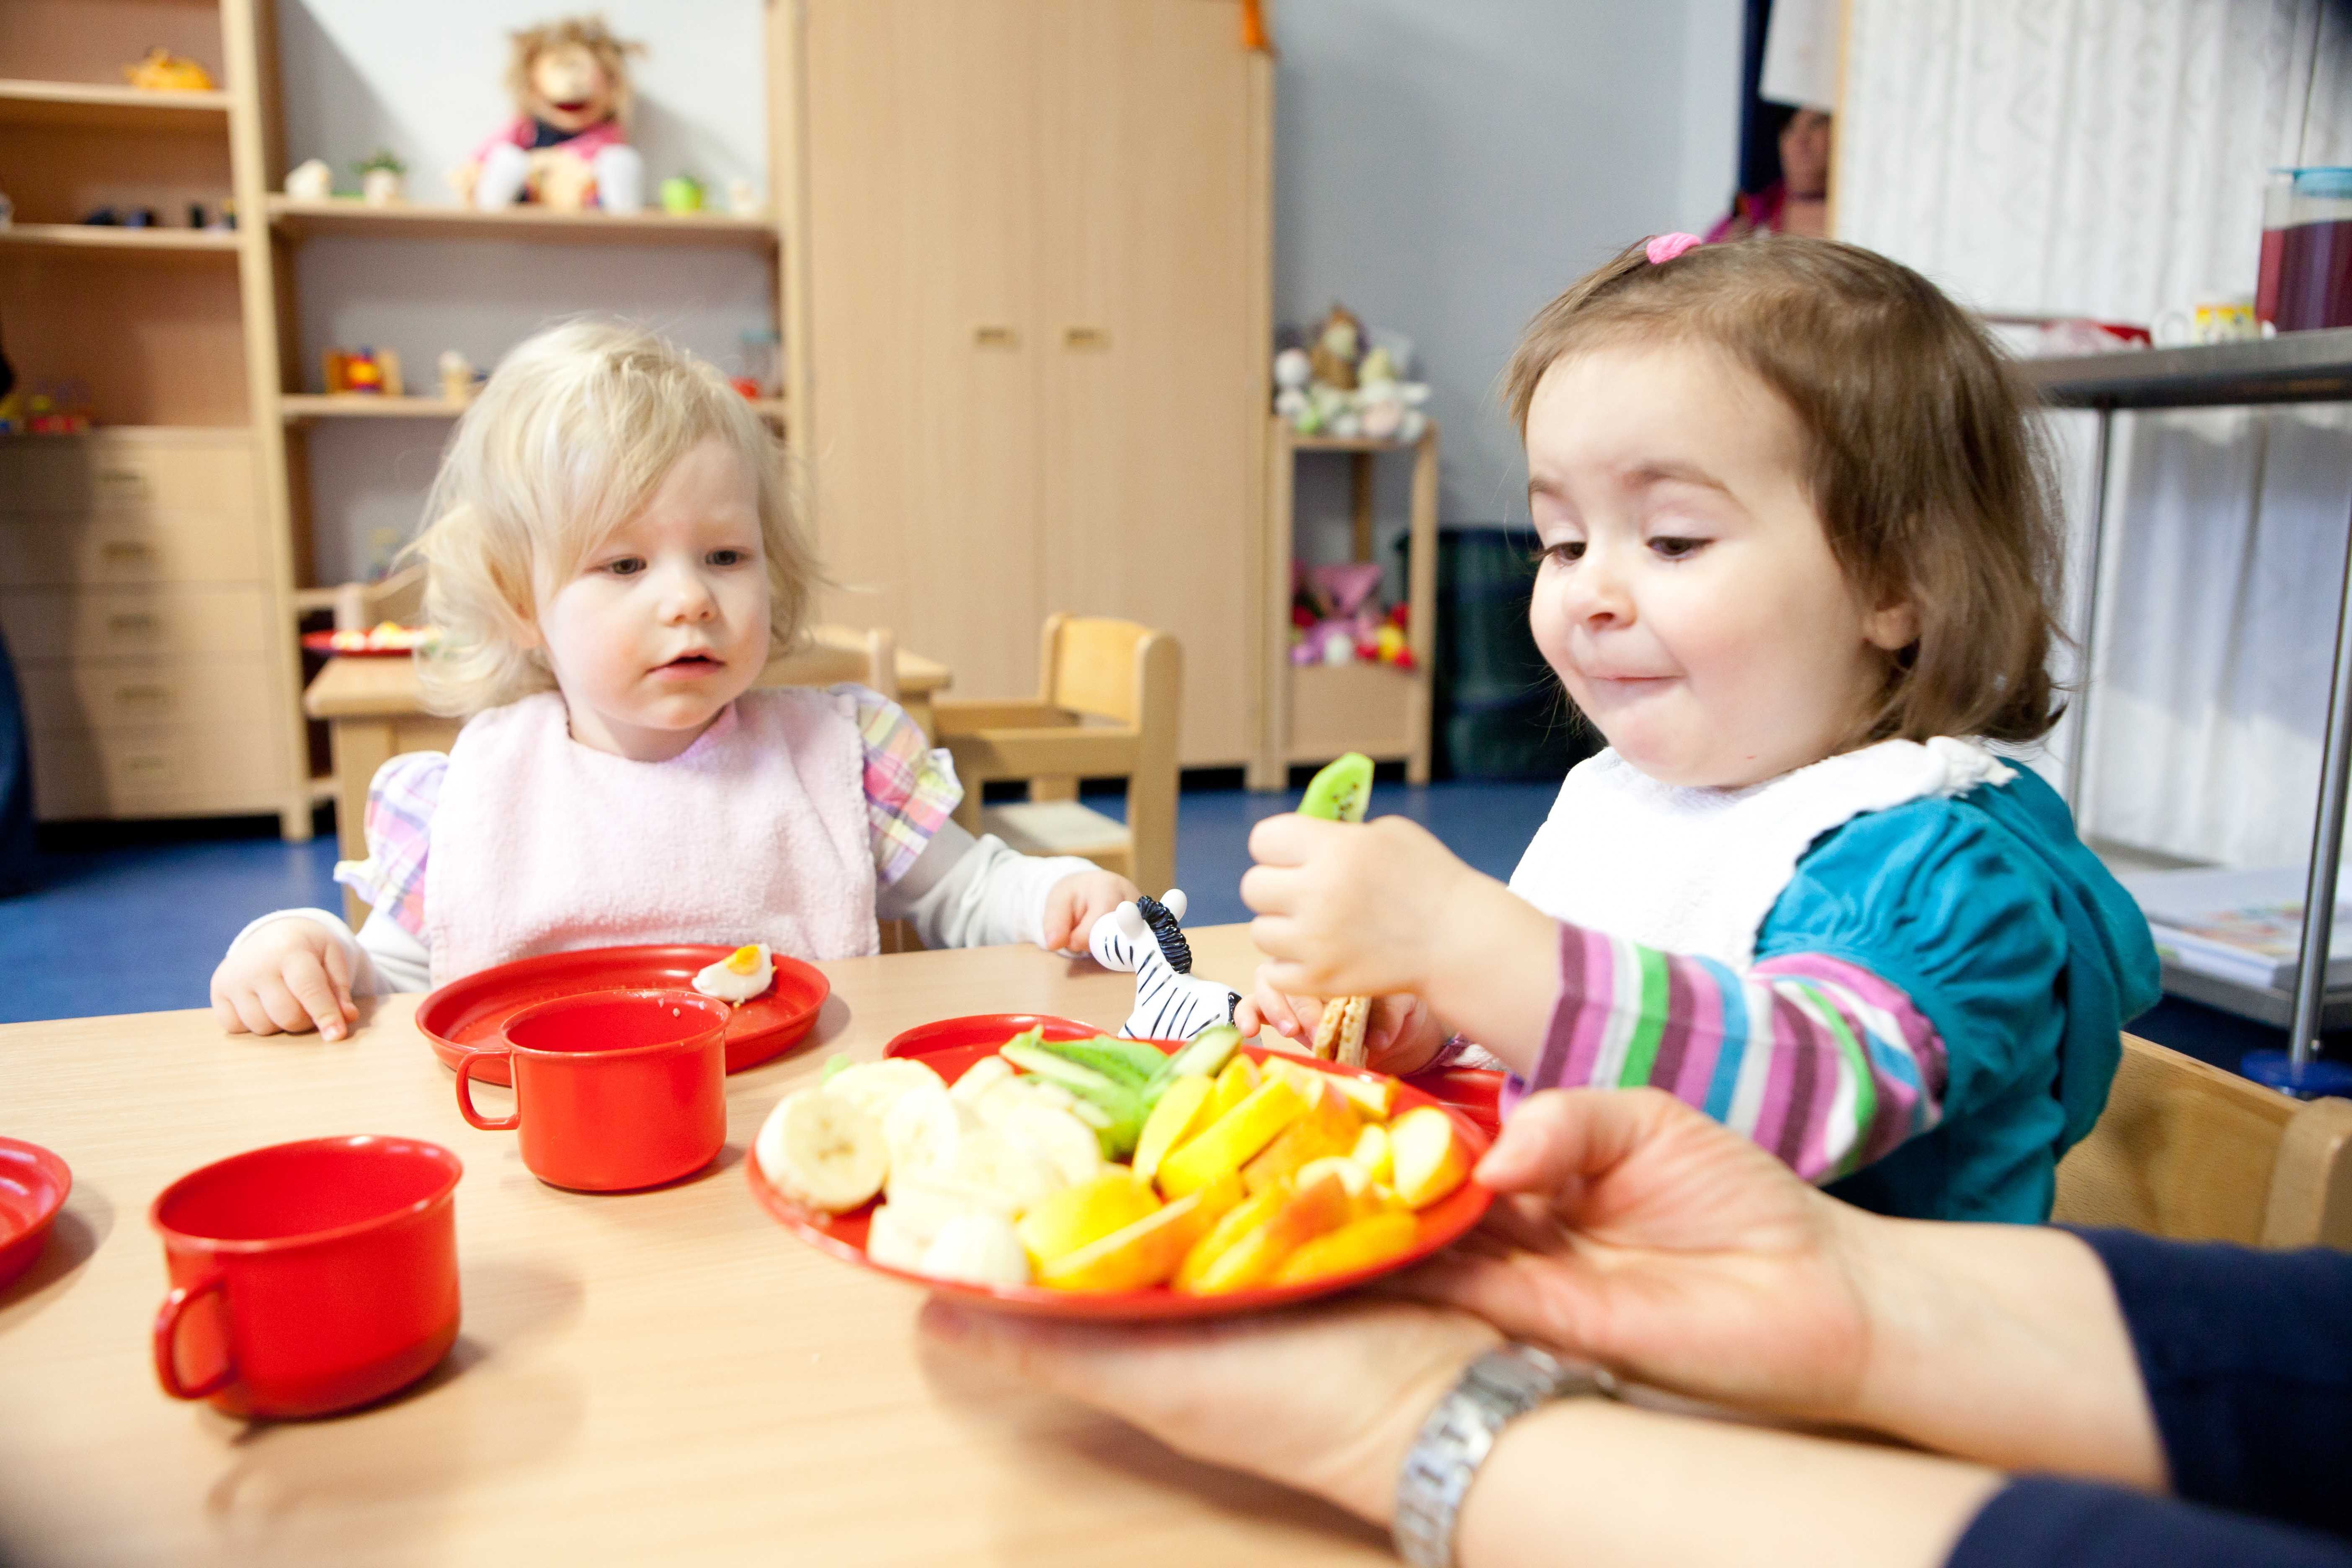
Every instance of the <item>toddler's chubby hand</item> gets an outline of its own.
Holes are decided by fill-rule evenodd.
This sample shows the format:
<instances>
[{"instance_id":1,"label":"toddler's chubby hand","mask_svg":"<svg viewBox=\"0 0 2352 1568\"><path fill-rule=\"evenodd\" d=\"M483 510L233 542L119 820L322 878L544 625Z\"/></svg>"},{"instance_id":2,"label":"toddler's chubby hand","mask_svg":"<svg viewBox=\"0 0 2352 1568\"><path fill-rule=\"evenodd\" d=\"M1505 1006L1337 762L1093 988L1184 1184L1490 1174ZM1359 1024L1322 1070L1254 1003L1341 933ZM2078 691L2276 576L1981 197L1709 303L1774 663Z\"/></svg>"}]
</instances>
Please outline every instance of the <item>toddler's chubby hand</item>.
<instances>
[{"instance_id":1,"label":"toddler's chubby hand","mask_svg":"<svg viewBox=\"0 0 2352 1568\"><path fill-rule=\"evenodd\" d=\"M350 989L351 967L347 954L330 931L312 920L292 916L270 921L234 944L212 976L210 990L211 1008L226 1033L250 1032L257 1035L305 1032L315 1026L327 1041L342 1039L359 1013Z\"/></svg>"},{"instance_id":2,"label":"toddler's chubby hand","mask_svg":"<svg viewBox=\"0 0 2352 1568\"><path fill-rule=\"evenodd\" d=\"M1096 870L1065 876L1049 889L1044 919L1043 945L1049 952L1086 952L1095 920L1114 911L1120 903L1139 899L1141 890L1127 879L1107 871Z\"/></svg>"},{"instance_id":3,"label":"toddler's chubby hand","mask_svg":"<svg viewBox=\"0 0 2352 1568\"><path fill-rule=\"evenodd\" d=\"M1437 940L1457 918L1452 907L1466 886L1483 880L1425 829L1406 818L1390 816L1360 825L1319 821L1291 814L1265 818L1251 831L1249 848L1256 863L1242 879L1241 896L1257 916L1250 931L1254 942L1275 962L1261 973L1259 989L1323 996L1423 993Z\"/></svg>"},{"instance_id":4,"label":"toddler's chubby hand","mask_svg":"<svg viewBox=\"0 0 2352 1568\"><path fill-rule=\"evenodd\" d=\"M1419 996L1402 994L1376 997L1366 1027L1367 1064L1375 1069L1402 1077L1427 1067L1443 1047L1448 1034ZM1271 985L1265 977L1271 966L1260 966L1253 994L1238 1004L1234 1023L1247 1039L1267 1028L1301 1046L1309 1044L1321 1016L1322 1001L1313 997L1287 995Z\"/></svg>"}]
</instances>

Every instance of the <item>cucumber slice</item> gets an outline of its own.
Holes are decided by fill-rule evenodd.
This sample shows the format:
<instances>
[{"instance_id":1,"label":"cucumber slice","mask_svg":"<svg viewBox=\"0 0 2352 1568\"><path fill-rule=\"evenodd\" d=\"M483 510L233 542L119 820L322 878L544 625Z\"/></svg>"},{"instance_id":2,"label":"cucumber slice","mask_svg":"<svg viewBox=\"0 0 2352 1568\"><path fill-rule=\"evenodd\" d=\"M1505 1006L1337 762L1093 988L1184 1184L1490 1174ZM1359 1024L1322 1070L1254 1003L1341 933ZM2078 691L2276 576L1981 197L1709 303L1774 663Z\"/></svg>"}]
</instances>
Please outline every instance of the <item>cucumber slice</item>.
<instances>
[{"instance_id":1,"label":"cucumber slice","mask_svg":"<svg viewBox=\"0 0 2352 1568\"><path fill-rule=\"evenodd\" d=\"M1365 818L1375 768L1370 759L1360 752L1349 752L1332 762L1318 772L1307 787L1298 810L1303 816L1357 824Z\"/></svg>"}]
</instances>

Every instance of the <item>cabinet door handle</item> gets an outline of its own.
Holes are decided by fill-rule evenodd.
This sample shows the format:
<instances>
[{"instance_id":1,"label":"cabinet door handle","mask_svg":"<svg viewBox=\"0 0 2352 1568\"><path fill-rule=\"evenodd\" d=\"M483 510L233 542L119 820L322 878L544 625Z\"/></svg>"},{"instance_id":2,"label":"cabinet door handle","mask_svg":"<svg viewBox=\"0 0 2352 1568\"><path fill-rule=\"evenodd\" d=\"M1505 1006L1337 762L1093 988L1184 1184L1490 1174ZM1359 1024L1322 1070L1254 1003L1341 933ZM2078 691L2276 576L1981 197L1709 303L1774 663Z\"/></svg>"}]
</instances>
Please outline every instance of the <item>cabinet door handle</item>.
<instances>
[{"instance_id":1,"label":"cabinet door handle","mask_svg":"<svg viewBox=\"0 0 2352 1568\"><path fill-rule=\"evenodd\" d=\"M149 754L125 757L121 764L122 773L128 775L159 776L168 774L172 767L171 760L164 755Z\"/></svg>"},{"instance_id":2,"label":"cabinet door handle","mask_svg":"<svg viewBox=\"0 0 2352 1568\"><path fill-rule=\"evenodd\" d=\"M108 622L109 630L120 635L151 634L159 628L158 619L153 614L135 613L111 616Z\"/></svg>"},{"instance_id":3,"label":"cabinet door handle","mask_svg":"<svg viewBox=\"0 0 2352 1568\"><path fill-rule=\"evenodd\" d=\"M1110 335L1107 329L1092 326L1071 326L1065 329L1064 341L1066 349L1076 351L1106 351L1110 345Z\"/></svg>"},{"instance_id":4,"label":"cabinet door handle","mask_svg":"<svg viewBox=\"0 0 2352 1568\"><path fill-rule=\"evenodd\" d=\"M973 341L975 348L989 349L1012 349L1018 346L1018 335L1013 327L1005 325L983 324L974 327Z\"/></svg>"},{"instance_id":5,"label":"cabinet door handle","mask_svg":"<svg viewBox=\"0 0 2352 1568\"><path fill-rule=\"evenodd\" d=\"M112 541L101 544L100 552L102 560L110 563L143 563L152 558L153 551L152 546L142 542L128 541Z\"/></svg>"},{"instance_id":6,"label":"cabinet door handle","mask_svg":"<svg viewBox=\"0 0 2352 1568\"><path fill-rule=\"evenodd\" d=\"M171 696L170 689L163 684L150 684L118 686L115 694L117 701L127 705L145 703L162 704L167 702Z\"/></svg>"},{"instance_id":7,"label":"cabinet door handle","mask_svg":"<svg viewBox=\"0 0 2352 1568\"><path fill-rule=\"evenodd\" d=\"M96 474L97 484L103 490L114 495L144 499L152 493L152 485L148 476L137 469L101 468Z\"/></svg>"}]
</instances>

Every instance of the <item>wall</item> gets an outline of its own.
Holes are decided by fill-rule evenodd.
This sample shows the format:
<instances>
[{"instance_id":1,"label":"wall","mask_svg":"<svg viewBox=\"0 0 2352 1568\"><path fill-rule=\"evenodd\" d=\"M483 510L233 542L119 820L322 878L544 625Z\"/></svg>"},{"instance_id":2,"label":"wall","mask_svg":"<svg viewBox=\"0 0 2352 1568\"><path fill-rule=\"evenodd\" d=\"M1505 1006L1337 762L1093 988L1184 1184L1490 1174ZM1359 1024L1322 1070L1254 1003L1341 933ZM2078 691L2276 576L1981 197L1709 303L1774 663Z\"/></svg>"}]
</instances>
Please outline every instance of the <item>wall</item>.
<instances>
[{"instance_id":1,"label":"wall","mask_svg":"<svg viewBox=\"0 0 2352 1568\"><path fill-rule=\"evenodd\" d=\"M299 250L300 363L307 390L319 390L320 353L328 344L391 346L400 353L411 391L431 391L438 353L454 347L485 368L536 327L588 310L640 319L731 369L740 331L773 324L771 263L752 251L516 245L512 243L323 238ZM502 86L509 31L568 12L551 0L278 0L288 161L323 157L336 169L339 187L355 187L352 162L386 146L407 163L412 200L451 201L443 175L513 113ZM632 64L638 101L632 139L646 158L649 181L690 171L716 194L740 177L766 193L764 27L761 0L609 0L596 6L619 36L650 45ZM436 422L322 421L309 437L320 582L362 576L415 528L447 426Z\"/></svg>"},{"instance_id":2,"label":"wall","mask_svg":"<svg viewBox=\"0 0 2352 1568\"><path fill-rule=\"evenodd\" d=\"M1525 471L1516 438L1493 393L1524 321L1578 275L1643 235L1679 228L1702 230L1727 206L1736 172L1743 6L1736 0L1280 0L1274 11L1277 68L1276 321L1309 324L1336 301L1413 340L1444 435L1440 518L1456 525L1525 520ZM1299 515L1317 523L1306 552L1320 560L1344 554L1348 491L1340 461L1303 458ZM1383 518L1401 518L1407 498L1400 462L1381 493Z\"/></svg>"}]
</instances>

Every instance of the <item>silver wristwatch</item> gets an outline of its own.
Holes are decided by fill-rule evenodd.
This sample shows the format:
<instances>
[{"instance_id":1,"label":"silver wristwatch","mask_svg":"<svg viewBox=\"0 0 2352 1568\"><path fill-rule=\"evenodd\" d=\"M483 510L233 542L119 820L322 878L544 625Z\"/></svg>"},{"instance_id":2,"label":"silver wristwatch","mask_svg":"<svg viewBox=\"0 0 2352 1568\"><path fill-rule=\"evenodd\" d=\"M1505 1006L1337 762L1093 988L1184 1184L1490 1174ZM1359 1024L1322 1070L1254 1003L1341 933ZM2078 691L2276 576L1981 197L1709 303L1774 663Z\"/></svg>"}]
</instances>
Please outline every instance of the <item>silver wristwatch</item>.
<instances>
[{"instance_id":1,"label":"silver wristwatch","mask_svg":"<svg viewBox=\"0 0 2352 1568\"><path fill-rule=\"evenodd\" d=\"M1478 1357L1427 1416L1403 1462L1395 1496L1391 1535L1400 1557L1413 1568L1450 1568L1458 1510L1503 1426L1552 1400L1584 1394L1616 1395L1616 1382L1605 1369L1561 1360L1532 1345L1512 1341Z\"/></svg>"}]
</instances>

